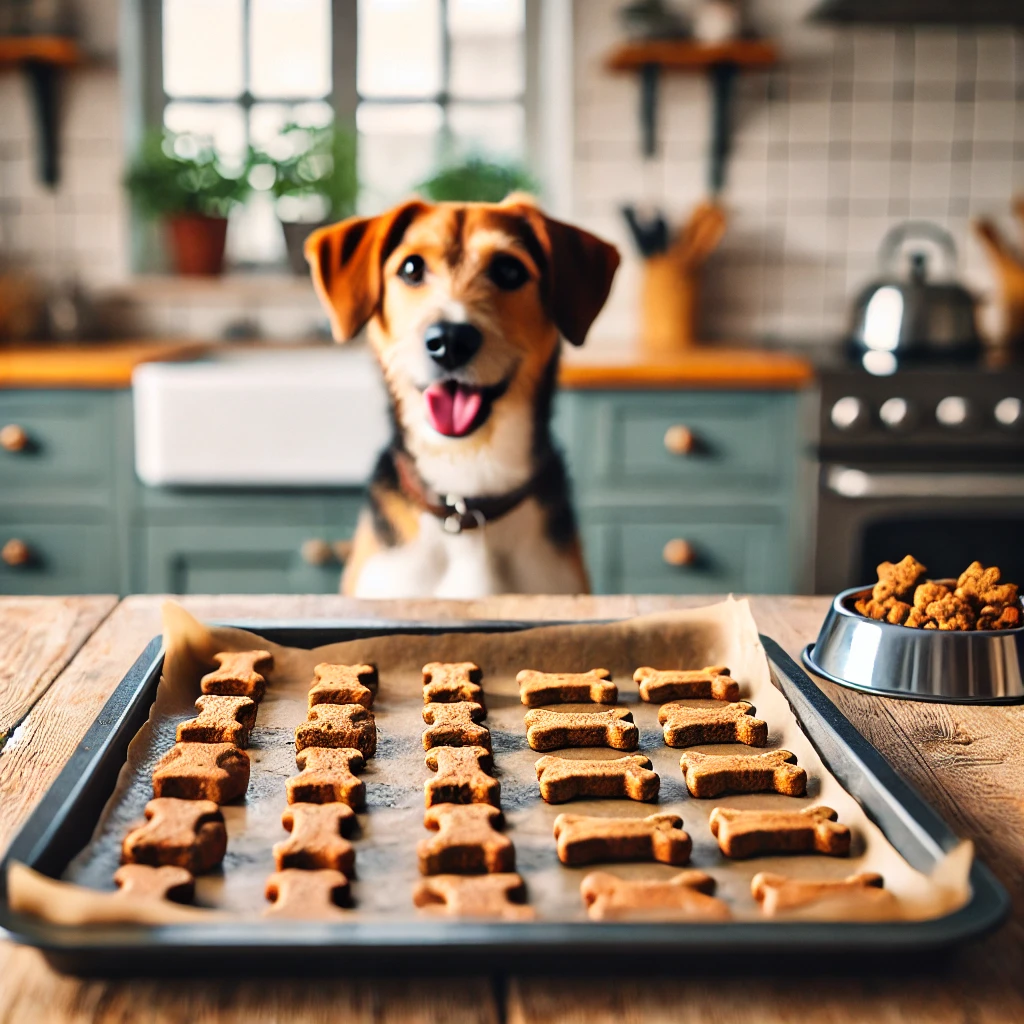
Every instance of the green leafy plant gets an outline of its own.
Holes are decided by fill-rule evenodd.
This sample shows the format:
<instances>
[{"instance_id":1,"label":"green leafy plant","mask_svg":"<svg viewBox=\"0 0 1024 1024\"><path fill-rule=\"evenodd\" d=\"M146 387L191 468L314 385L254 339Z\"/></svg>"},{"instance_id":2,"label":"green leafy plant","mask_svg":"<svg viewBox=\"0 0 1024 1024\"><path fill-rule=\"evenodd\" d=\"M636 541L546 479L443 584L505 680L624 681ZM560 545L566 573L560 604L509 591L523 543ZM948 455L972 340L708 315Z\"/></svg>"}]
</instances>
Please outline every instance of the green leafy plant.
<instances>
[{"instance_id":1,"label":"green leafy plant","mask_svg":"<svg viewBox=\"0 0 1024 1024\"><path fill-rule=\"evenodd\" d=\"M458 162L444 165L430 177L417 186L417 190L426 198L433 201L490 202L501 202L510 192L520 191L534 193L539 192L539 185L526 168L516 163L501 163L476 155L472 155Z\"/></svg>"},{"instance_id":2,"label":"green leafy plant","mask_svg":"<svg viewBox=\"0 0 1024 1024\"><path fill-rule=\"evenodd\" d=\"M283 219L291 220L286 214L288 204L280 200L307 200L317 198L321 200L320 218L324 220L339 220L354 215L360 187L357 166L356 137L354 131L341 126L308 127L289 123L281 132L282 147L288 155L276 156L268 152L261 152L256 159L272 166L275 174L272 191Z\"/></svg>"},{"instance_id":3,"label":"green leafy plant","mask_svg":"<svg viewBox=\"0 0 1024 1024\"><path fill-rule=\"evenodd\" d=\"M248 176L252 166L252 153L248 154L242 167L234 174L225 168L211 145L197 136L173 133L166 130L155 130L146 135L124 178L125 185L140 212L149 217L170 217L190 214L225 218L233 207L245 202L251 191Z\"/></svg>"}]
</instances>

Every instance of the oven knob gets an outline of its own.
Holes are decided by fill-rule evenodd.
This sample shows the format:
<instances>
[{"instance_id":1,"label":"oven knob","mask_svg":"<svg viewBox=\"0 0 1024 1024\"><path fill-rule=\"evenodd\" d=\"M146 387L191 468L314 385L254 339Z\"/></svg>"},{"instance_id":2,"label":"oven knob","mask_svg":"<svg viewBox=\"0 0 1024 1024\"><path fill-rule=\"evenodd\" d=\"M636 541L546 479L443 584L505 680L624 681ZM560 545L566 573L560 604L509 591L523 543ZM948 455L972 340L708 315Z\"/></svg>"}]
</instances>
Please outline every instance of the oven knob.
<instances>
[{"instance_id":1,"label":"oven knob","mask_svg":"<svg viewBox=\"0 0 1024 1024\"><path fill-rule=\"evenodd\" d=\"M910 421L910 407L907 401L900 397L892 397L883 402L879 409L879 416L884 425L890 429L897 430L908 426Z\"/></svg>"},{"instance_id":2,"label":"oven knob","mask_svg":"<svg viewBox=\"0 0 1024 1024\"><path fill-rule=\"evenodd\" d=\"M1005 397L994 406L994 415L997 422L1001 425L1007 427L1015 427L1021 425L1023 409L1021 399L1015 397Z\"/></svg>"},{"instance_id":3,"label":"oven knob","mask_svg":"<svg viewBox=\"0 0 1024 1024\"><path fill-rule=\"evenodd\" d=\"M864 404L859 398L852 396L846 396L837 400L831 408L830 417L833 426L840 430L845 431L857 428L863 425L866 419L866 412Z\"/></svg>"},{"instance_id":4,"label":"oven knob","mask_svg":"<svg viewBox=\"0 0 1024 1024\"><path fill-rule=\"evenodd\" d=\"M937 404L935 412L936 419L940 425L951 428L957 428L963 426L967 421L969 413L969 405L965 398L958 396L947 396Z\"/></svg>"}]
</instances>

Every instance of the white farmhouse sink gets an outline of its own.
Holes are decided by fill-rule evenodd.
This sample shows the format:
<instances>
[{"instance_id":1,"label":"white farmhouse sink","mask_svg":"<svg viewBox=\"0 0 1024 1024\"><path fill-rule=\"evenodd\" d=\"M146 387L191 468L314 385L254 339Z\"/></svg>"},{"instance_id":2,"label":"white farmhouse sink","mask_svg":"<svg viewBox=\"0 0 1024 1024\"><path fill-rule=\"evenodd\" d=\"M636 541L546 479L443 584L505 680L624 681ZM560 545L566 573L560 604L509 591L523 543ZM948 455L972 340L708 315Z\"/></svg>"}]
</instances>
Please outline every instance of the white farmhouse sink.
<instances>
[{"instance_id":1,"label":"white farmhouse sink","mask_svg":"<svg viewBox=\"0 0 1024 1024\"><path fill-rule=\"evenodd\" d=\"M144 483L155 486L290 486L361 485L367 481L378 453L391 435L387 398L379 367L365 346L324 348L229 351L189 363L151 363L138 366L133 375L136 473Z\"/></svg>"}]
</instances>

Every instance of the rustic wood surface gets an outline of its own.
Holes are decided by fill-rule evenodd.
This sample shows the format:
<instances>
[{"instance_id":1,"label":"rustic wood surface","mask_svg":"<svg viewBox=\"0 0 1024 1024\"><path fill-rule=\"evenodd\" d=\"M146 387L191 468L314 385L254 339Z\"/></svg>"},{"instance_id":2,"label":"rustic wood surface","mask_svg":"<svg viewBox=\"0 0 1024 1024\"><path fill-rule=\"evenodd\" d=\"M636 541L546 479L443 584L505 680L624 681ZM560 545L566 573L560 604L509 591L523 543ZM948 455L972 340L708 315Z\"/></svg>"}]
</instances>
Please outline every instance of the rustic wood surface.
<instances>
[{"instance_id":1,"label":"rustic wood surface","mask_svg":"<svg viewBox=\"0 0 1024 1024\"><path fill-rule=\"evenodd\" d=\"M962 835L971 839L1014 898L1014 919L993 937L928 966L893 963L891 970L770 973L754 964L722 964L727 975L685 977L685 965L671 973L603 978L525 977L401 982L245 980L191 983L79 981L54 974L36 952L0 941L0 1022L144 1022L373 1021L538 1024L557 1021L602 1022L822 1022L849 1024L860 1021L983 1024L1024 1019L1024 709L928 705L874 697L821 684L855 724ZM51 682L0 755L0 850L7 844L68 757L107 696L159 626L160 598L135 596L104 618L104 604L95 605L96 631L71 661L40 642L37 655L0 632L0 678L11 688L38 693L41 678ZM357 602L345 597L187 597L182 603L200 617L226 619L380 617L443 619L504 617L533 619L604 618L707 603L711 598L503 598L465 604L432 602ZM827 607L826 599L757 597L752 602L759 627L794 655L814 637ZM63 599L40 599L38 609L44 637ZM0 602L0 631L9 604ZM594 965L605 975L614 963Z\"/></svg>"}]
</instances>

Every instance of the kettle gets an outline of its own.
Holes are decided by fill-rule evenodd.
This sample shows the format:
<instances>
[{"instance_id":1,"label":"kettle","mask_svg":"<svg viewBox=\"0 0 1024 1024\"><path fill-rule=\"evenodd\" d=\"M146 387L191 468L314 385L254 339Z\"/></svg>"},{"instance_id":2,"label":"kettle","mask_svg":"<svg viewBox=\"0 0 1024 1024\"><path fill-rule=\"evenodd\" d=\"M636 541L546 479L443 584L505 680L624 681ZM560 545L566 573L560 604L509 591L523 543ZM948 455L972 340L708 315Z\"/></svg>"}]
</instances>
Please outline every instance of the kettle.
<instances>
[{"instance_id":1,"label":"kettle","mask_svg":"<svg viewBox=\"0 0 1024 1024\"><path fill-rule=\"evenodd\" d=\"M954 278L957 256L955 243L947 230L928 222L910 221L893 227L885 236L879 250L879 265L883 276L866 287L856 299L848 343L852 354L868 368L875 361L884 359L893 363L932 360L971 360L978 357L982 347L977 328L975 297ZM931 280L928 249L936 246L944 254L948 279L938 282ZM906 250L909 254L909 275L899 276L896 263ZM932 243L924 247L914 243Z\"/></svg>"}]
</instances>

